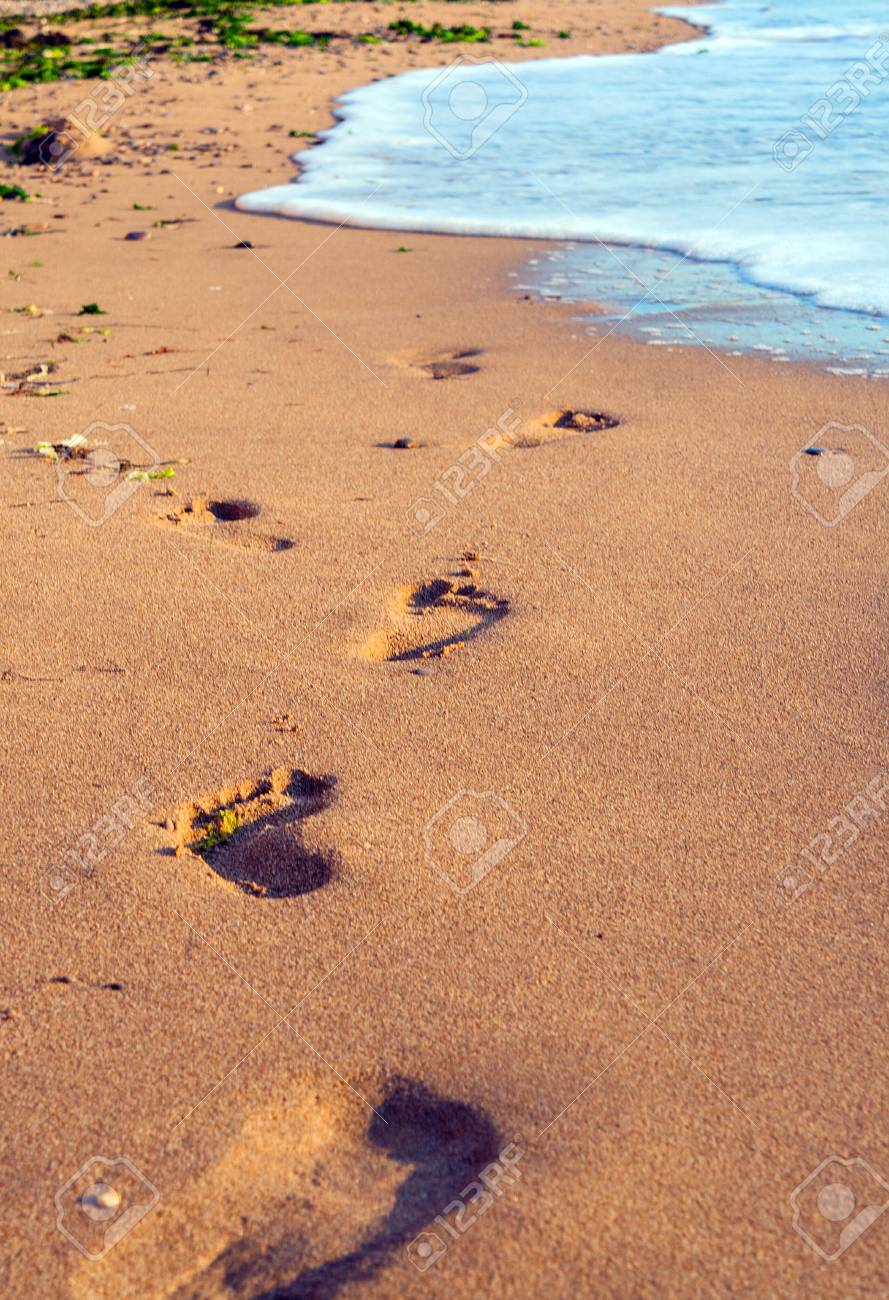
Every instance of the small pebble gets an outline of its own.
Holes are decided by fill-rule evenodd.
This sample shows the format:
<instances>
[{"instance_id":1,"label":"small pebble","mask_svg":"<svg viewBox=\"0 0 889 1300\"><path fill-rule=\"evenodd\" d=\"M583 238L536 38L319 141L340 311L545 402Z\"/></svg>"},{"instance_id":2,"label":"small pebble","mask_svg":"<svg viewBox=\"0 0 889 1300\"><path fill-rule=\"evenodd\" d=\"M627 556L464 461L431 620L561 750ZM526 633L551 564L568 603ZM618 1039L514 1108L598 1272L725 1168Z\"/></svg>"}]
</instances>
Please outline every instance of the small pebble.
<instances>
[{"instance_id":1,"label":"small pebble","mask_svg":"<svg viewBox=\"0 0 889 1300\"><path fill-rule=\"evenodd\" d=\"M417 442L408 437L397 438L393 444L394 449L413 449L418 446Z\"/></svg>"},{"instance_id":2,"label":"small pebble","mask_svg":"<svg viewBox=\"0 0 889 1300\"><path fill-rule=\"evenodd\" d=\"M236 243L233 247L236 249L253 249L253 245L251 241L242 239Z\"/></svg>"},{"instance_id":3,"label":"small pebble","mask_svg":"<svg viewBox=\"0 0 889 1300\"><path fill-rule=\"evenodd\" d=\"M131 231L126 234L125 239L128 241L137 241L147 239L151 237L149 232L145 231Z\"/></svg>"},{"instance_id":4,"label":"small pebble","mask_svg":"<svg viewBox=\"0 0 889 1300\"><path fill-rule=\"evenodd\" d=\"M96 1183L85 1192L81 1198L81 1204L87 1212L116 1211L121 1203L121 1196L116 1190L106 1183Z\"/></svg>"},{"instance_id":5,"label":"small pebble","mask_svg":"<svg viewBox=\"0 0 889 1300\"><path fill-rule=\"evenodd\" d=\"M424 667L419 667L412 670L413 674L419 676L424 677L431 676L433 672L432 668Z\"/></svg>"}]
</instances>

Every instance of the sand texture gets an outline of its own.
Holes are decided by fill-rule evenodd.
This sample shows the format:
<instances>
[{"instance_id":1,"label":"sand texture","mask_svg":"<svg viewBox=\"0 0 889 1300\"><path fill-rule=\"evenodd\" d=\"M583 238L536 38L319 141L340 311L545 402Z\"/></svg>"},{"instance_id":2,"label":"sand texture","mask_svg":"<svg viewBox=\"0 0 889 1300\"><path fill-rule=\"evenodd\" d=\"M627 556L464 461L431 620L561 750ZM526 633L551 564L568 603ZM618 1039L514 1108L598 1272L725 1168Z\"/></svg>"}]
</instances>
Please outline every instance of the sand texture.
<instances>
[{"instance_id":1,"label":"sand texture","mask_svg":"<svg viewBox=\"0 0 889 1300\"><path fill-rule=\"evenodd\" d=\"M338 43L327 50L266 50L254 61L158 67L104 132L111 150L60 169L6 169L40 199L0 204L4 232L27 223L35 233L4 238L0 511L3 962L0 1025L4 1086L2 1291L9 1297L645 1297L882 1295L889 1284L889 1217L828 1263L794 1227L794 1193L826 1159L860 1157L889 1185L884 1038L886 771L887 479L829 528L791 493L790 459L830 421L886 434L885 386L792 366L587 336L567 305L535 303L511 287L535 243L339 229L237 212L236 196L292 177L293 131L321 130L336 94L377 76L453 57L440 45ZM552 3L307 6L299 23L356 30L403 15L447 22L531 23L562 54L653 47L688 30L631 0ZM5 96L4 138L71 112L90 85L62 82ZM150 479L107 477L82 455L34 455L79 433ZM840 1238L808 1183L796 1196L802 1223L829 1255ZM129 1212L135 1225L109 1248L108 1231Z\"/></svg>"}]
</instances>

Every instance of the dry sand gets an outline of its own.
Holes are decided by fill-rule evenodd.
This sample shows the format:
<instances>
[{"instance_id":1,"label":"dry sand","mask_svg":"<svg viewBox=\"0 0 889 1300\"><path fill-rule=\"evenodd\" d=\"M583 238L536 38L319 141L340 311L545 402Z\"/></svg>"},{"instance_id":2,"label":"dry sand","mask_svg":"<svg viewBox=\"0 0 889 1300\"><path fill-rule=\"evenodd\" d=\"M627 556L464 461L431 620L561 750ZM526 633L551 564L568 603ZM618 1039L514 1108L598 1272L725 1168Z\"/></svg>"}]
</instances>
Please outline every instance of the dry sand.
<instances>
[{"instance_id":1,"label":"dry sand","mask_svg":"<svg viewBox=\"0 0 889 1300\"><path fill-rule=\"evenodd\" d=\"M321 129L332 96L371 77L451 56L445 47L402 47L273 53L217 72L163 65L112 123L110 158L24 179L41 203L3 205L4 225L46 222L44 234L4 240L5 305L44 313L2 315L6 374L52 359L63 397L5 397L0 527L3 865L4 1294L12 1296L825 1296L886 1294L888 1219L828 1264L794 1231L791 1194L826 1158L860 1156L889 1182L882 1006L885 986L885 778L886 482L829 529L790 495L789 459L828 421L884 429L884 386L795 367L586 337L567 308L525 301L509 279L537 244L330 229L233 211L231 198L291 176L288 131ZM96 422L133 428L98 434L131 460L187 461L172 479L142 485L95 527L59 497L54 464L28 453ZM633 0L593 5L402 7L408 16L573 29L559 53L651 46L682 31ZM6 96L7 134L71 109L87 88L66 83ZM99 1263L86 1260L56 1223L99 1254L106 1225L140 1202L149 1212ZM500 421L508 434L475 490L450 503L445 493L480 464L477 444ZM814 1183L801 1193L802 1225L831 1253L839 1230L817 1210ZM96 1157L132 1161L108 1174L125 1200L77 1198L101 1172ZM564 409L611 413L617 427L582 431L553 427ZM61 488L99 519L109 494L67 474ZM197 852L227 807L243 829L206 859ZM413 501L429 497L444 510L423 537L405 526ZM480 824L504 854L473 889L454 890L485 870ZM441 380L424 368L465 354L477 370ZM430 1262L407 1243L429 1230L448 1251ZM503 1152L489 1197L463 1190ZM776 881L791 862L806 890L786 902ZM336 25L365 21L343 5ZM300 21L330 24L327 6ZM77 317L93 301L108 315Z\"/></svg>"}]
</instances>

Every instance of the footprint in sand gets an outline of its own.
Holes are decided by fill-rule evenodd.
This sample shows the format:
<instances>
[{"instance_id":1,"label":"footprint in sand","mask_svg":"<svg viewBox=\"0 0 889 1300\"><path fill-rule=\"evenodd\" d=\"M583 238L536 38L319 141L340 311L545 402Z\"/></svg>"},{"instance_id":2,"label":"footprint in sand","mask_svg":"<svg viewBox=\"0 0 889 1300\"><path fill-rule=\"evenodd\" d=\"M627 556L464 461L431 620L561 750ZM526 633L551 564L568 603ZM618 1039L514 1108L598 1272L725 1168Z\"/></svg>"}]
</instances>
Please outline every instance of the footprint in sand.
<instances>
[{"instance_id":1,"label":"footprint in sand","mask_svg":"<svg viewBox=\"0 0 889 1300\"><path fill-rule=\"evenodd\" d=\"M325 810L334 799L335 781L334 777L315 777L297 769L281 768L259 781L245 781L183 805L168 822L176 835L175 855L189 854L202 859L221 881L255 897L280 898L310 893L329 883L338 872L335 853L307 845L302 821Z\"/></svg>"},{"instance_id":2,"label":"footprint in sand","mask_svg":"<svg viewBox=\"0 0 889 1300\"><path fill-rule=\"evenodd\" d=\"M472 359L481 356L481 349L468 349L450 353L419 364L419 368L431 376L435 380L441 380L467 376L479 372L480 366L474 363Z\"/></svg>"},{"instance_id":3,"label":"footprint in sand","mask_svg":"<svg viewBox=\"0 0 889 1300\"><path fill-rule=\"evenodd\" d=\"M515 441L515 446L521 448L537 447L549 442L604 431L617 427L621 423L618 418L604 412L567 408L559 408L545 414L529 424Z\"/></svg>"},{"instance_id":4,"label":"footprint in sand","mask_svg":"<svg viewBox=\"0 0 889 1300\"><path fill-rule=\"evenodd\" d=\"M387 626L373 633L363 647L364 656L376 662L403 662L444 657L458 650L509 612L509 602L476 585L472 569L461 569L456 577L444 577L402 587L393 601Z\"/></svg>"},{"instance_id":5,"label":"footprint in sand","mask_svg":"<svg viewBox=\"0 0 889 1300\"><path fill-rule=\"evenodd\" d=\"M213 499L198 497L177 507L159 518L160 524L177 528L195 528L195 533L212 543L249 550L274 553L290 549L296 544L289 538L268 535L255 530L252 522L261 514L261 505L245 499Z\"/></svg>"},{"instance_id":6,"label":"footprint in sand","mask_svg":"<svg viewBox=\"0 0 889 1300\"><path fill-rule=\"evenodd\" d=\"M481 367L475 359L482 356L482 348L467 348L452 351L448 351L433 357L429 357L412 350L396 354L390 358L393 363L411 368L434 380L442 380L468 376L479 372Z\"/></svg>"},{"instance_id":7,"label":"footprint in sand","mask_svg":"<svg viewBox=\"0 0 889 1300\"><path fill-rule=\"evenodd\" d=\"M453 1208L471 1184L481 1196L485 1186L477 1181L497 1159L504 1145L491 1118L483 1110L436 1093L419 1082L400 1077L389 1081L371 1116L356 1095L343 1089L332 1094L327 1079L317 1078L286 1099L253 1116L210 1168L189 1186L167 1189L160 1206L116 1247L110 1268L106 1259L79 1269L72 1280L73 1294L81 1300L148 1292L177 1300L205 1300L223 1295L249 1300L332 1300L346 1288L371 1280L393 1262L436 1217Z\"/></svg>"}]
</instances>

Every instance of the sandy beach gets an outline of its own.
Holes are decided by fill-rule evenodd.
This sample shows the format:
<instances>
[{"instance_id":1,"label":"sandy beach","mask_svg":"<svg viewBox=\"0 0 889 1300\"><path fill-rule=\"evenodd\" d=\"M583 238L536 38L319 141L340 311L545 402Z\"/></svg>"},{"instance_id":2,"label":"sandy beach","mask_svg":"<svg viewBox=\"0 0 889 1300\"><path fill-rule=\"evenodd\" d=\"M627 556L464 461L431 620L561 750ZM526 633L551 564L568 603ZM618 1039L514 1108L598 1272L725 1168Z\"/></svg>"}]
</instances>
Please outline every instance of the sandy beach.
<instances>
[{"instance_id":1,"label":"sandy beach","mask_svg":"<svg viewBox=\"0 0 889 1300\"><path fill-rule=\"evenodd\" d=\"M55 1297L837 1296L885 1293L889 1271L885 1217L834 1260L808 1179L826 1160L860 1158L889 1191L884 1057L886 750L886 482L825 528L791 491L791 460L826 424L885 428L885 385L792 365L585 334L575 305L536 302L513 282L541 243L340 228L239 212L238 195L285 182L347 88L455 56L442 42L348 40L399 19L492 26L491 56L514 59L654 48L689 31L636 0L314 6L298 10L300 28L341 32L325 50L262 48L253 59L177 64L161 56L101 132L109 151L54 169L8 163L2 179L35 197L1 203L4 285L0 497L3 966L0 1018L5 1103L3 1293ZM3 143L74 111L96 84L64 80L5 92ZM112 449L123 469L103 476L62 443L78 435ZM515 18L546 46L515 45ZM297 23L287 8L261 13L275 27Z\"/></svg>"}]
</instances>

